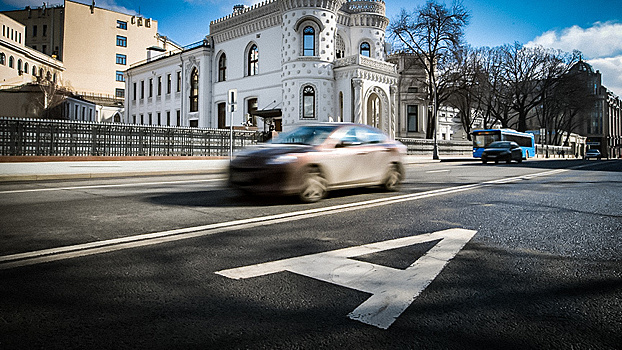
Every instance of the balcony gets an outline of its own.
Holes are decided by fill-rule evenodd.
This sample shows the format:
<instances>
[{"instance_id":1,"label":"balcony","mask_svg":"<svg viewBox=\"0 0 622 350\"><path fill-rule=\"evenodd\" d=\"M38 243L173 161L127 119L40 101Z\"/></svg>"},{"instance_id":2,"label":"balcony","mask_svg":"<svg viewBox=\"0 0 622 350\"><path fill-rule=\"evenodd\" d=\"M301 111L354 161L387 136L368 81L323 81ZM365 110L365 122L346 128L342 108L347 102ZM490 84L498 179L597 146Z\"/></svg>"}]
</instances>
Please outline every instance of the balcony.
<instances>
[{"instance_id":1,"label":"balcony","mask_svg":"<svg viewBox=\"0 0 622 350\"><path fill-rule=\"evenodd\" d=\"M334 69L341 68L349 67L358 68L366 68L373 71L390 75L397 75L396 65L383 61L375 59L360 55L354 55L344 58L335 60L334 65Z\"/></svg>"}]
</instances>

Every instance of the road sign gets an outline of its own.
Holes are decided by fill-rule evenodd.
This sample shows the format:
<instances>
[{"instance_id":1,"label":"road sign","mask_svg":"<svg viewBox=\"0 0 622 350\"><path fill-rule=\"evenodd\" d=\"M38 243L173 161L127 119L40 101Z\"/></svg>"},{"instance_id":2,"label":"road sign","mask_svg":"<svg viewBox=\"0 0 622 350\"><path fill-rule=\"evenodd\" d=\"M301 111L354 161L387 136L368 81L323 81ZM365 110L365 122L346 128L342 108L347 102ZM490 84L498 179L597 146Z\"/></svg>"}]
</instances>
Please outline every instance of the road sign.
<instances>
[{"instance_id":1,"label":"road sign","mask_svg":"<svg viewBox=\"0 0 622 350\"><path fill-rule=\"evenodd\" d=\"M244 279L286 271L372 294L367 300L348 315L349 318L384 329L388 328L441 271L444 267L464 246L475 235L476 231L461 229L450 229L442 231L407 237L342 249L220 271L215 273L233 279ZM359 256L439 240L429 251L404 270L352 259Z\"/></svg>"}]
</instances>

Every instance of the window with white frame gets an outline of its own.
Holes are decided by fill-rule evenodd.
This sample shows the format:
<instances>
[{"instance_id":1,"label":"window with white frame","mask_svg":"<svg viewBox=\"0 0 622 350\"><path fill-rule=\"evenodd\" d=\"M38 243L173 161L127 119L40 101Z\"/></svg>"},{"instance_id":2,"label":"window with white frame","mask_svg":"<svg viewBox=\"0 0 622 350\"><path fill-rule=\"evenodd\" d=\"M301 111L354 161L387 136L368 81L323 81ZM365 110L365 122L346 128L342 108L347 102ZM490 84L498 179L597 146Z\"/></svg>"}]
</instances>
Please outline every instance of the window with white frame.
<instances>
[{"instance_id":1,"label":"window with white frame","mask_svg":"<svg viewBox=\"0 0 622 350\"><path fill-rule=\"evenodd\" d=\"M309 85L303 87L302 94L302 117L305 119L312 119L316 117L315 103L316 99L315 90L313 86Z\"/></svg>"},{"instance_id":2,"label":"window with white frame","mask_svg":"<svg viewBox=\"0 0 622 350\"><path fill-rule=\"evenodd\" d=\"M199 74L197 68L193 68L191 75L191 79L190 84L191 82L190 97L189 95L190 101L190 112L196 112L198 111L199 99Z\"/></svg>"},{"instance_id":3,"label":"window with white frame","mask_svg":"<svg viewBox=\"0 0 622 350\"><path fill-rule=\"evenodd\" d=\"M226 69L227 67L226 56L223 52L219 58L218 65L218 82L222 82L226 80Z\"/></svg>"},{"instance_id":4,"label":"window with white frame","mask_svg":"<svg viewBox=\"0 0 622 350\"><path fill-rule=\"evenodd\" d=\"M362 42L360 45L360 55L367 57L370 57L371 53L371 48L369 43L367 42Z\"/></svg>"},{"instance_id":5,"label":"window with white frame","mask_svg":"<svg viewBox=\"0 0 622 350\"><path fill-rule=\"evenodd\" d=\"M315 29L311 26L306 26L303 30L303 56L315 56Z\"/></svg>"},{"instance_id":6,"label":"window with white frame","mask_svg":"<svg viewBox=\"0 0 622 350\"><path fill-rule=\"evenodd\" d=\"M258 73L258 48L256 44L253 44L249 49L247 56L247 76L251 76L259 74Z\"/></svg>"}]
</instances>

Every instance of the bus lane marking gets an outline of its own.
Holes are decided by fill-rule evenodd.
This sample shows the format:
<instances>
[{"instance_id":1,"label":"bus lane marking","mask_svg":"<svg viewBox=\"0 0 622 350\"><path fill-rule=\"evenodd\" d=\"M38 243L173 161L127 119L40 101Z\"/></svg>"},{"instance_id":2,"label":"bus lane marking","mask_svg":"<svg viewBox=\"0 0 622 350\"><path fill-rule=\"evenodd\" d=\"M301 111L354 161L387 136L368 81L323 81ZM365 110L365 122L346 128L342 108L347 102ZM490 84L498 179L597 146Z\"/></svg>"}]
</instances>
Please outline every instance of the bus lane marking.
<instances>
[{"instance_id":1,"label":"bus lane marking","mask_svg":"<svg viewBox=\"0 0 622 350\"><path fill-rule=\"evenodd\" d=\"M476 233L477 231L455 228L446 230L336 250L219 271L215 273L231 279L246 279L286 271L371 294L371 296L348 315L349 319L356 320L383 329L388 329L393 323L438 275L450 260L455 257L458 253ZM404 270L351 259L360 256L437 240L441 240L425 254Z\"/></svg>"}]
</instances>

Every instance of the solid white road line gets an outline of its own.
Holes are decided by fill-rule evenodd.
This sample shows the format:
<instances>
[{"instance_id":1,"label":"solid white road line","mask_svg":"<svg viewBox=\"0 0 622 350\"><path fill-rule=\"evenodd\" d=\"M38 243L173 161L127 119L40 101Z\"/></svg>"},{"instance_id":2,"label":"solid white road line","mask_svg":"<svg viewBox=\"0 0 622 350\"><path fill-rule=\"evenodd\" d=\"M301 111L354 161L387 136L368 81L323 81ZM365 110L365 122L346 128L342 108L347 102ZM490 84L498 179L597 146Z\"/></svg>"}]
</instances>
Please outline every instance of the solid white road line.
<instances>
[{"instance_id":1,"label":"solid white road line","mask_svg":"<svg viewBox=\"0 0 622 350\"><path fill-rule=\"evenodd\" d=\"M93 189L108 188L131 187L138 187L160 185L171 185L193 183L213 182L218 181L222 181L225 179L205 179L203 180L194 180L172 181L153 182L120 184L99 185L77 186L68 187L46 188L29 189L17 190L12 190L0 191L0 194L27 193L30 192L62 191L67 190L78 190Z\"/></svg>"},{"instance_id":2,"label":"solid white road line","mask_svg":"<svg viewBox=\"0 0 622 350\"><path fill-rule=\"evenodd\" d=\"M418 193L401 195L340 205L245 219L219 223L125 237L114 239L54 248L10 255L0 256L0 269L6 269L23 266L109 252L126 249L210 235L218 233L244 229L322 216L416 200L492 186L492 185L508 183L561 173L568 170L562 169L539 173L496 180L479 183L434 190Z\"/></svg>"}]
</instances>

